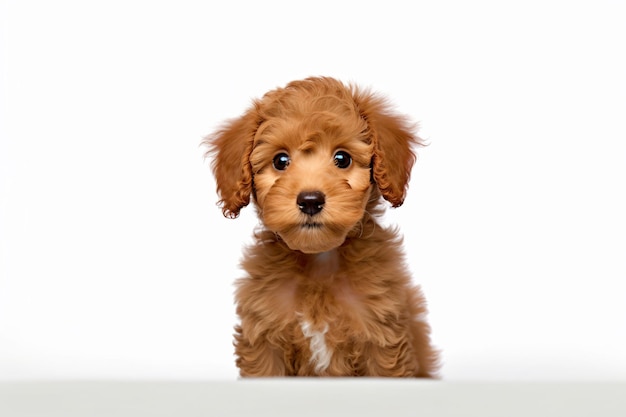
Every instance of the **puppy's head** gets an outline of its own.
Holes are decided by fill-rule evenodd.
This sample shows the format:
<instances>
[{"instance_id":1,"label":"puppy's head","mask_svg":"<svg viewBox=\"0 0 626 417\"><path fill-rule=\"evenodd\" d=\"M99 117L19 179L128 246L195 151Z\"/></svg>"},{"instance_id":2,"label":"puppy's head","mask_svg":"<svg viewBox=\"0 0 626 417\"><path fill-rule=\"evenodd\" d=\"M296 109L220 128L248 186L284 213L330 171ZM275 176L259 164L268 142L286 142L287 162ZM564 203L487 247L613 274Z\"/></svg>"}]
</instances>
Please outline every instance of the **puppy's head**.
<instances>
[{"instance_id":1,"label":"puppy's head","mask_svg":"<svg viewBox=\"0 0 626 417\"><path fill-rule=\"evenodd\" d=\"M212 166L224 216L235 218L252 197L264 225L280 236L291 249L309 253L323 252L340 246L360 222L368 205L374 206L381 195L395 207L403 204L411 169L416 159L411 146L422 143L414 133L414 127L404 118L391 112L382 98L352 86L347 86L331 78L309 78L269 92L239 118L232 120L205 140L213 159Z\"/></svg>"}]
</instances>

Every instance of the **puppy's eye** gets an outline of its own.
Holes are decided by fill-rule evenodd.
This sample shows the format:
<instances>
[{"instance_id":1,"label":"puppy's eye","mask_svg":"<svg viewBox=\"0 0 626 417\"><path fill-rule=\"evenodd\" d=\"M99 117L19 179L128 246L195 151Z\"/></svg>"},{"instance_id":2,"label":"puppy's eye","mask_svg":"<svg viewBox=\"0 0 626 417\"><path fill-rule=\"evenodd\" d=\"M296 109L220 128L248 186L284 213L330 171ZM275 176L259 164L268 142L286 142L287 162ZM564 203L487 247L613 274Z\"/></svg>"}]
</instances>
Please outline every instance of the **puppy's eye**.
<instances>
[{"instance_id":1,"label":"puppy's eye","mask_svg":"<svg viewBox=\"0 0 626 417\"><path fill-rule=\"evenodd\" d=\"M290 162L290 157L285 153L278 153L273 159L273 165L275 169L281 171L286 169Z\"/></svg>"},{"instance_id":2,"label":"puppy's eye","mask_svg":"<svg viewBox=\"0 0 626 417\"><path fill-rule=\"evenodd\" d=\"M334 162L336 166L342 169L346 169L347 168L351 165L352 159L350 155L347 152L343 151L338 151L334 156Z\"/></svg>"}]
</instances>

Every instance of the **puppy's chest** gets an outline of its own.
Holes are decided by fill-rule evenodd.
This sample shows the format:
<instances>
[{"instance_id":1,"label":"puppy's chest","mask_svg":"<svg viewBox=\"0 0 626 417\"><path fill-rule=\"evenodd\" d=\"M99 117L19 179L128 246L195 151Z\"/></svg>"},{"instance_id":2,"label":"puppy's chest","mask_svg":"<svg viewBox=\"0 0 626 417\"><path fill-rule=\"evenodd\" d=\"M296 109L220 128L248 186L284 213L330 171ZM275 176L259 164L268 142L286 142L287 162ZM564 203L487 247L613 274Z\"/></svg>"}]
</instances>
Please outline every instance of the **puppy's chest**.
<instances>
[{"instance_id":1,"label":"puppy's chest","mask_svg":"<svg viewBox=\"0 0 626 417\"><path fill-rule=\"evenodd\" d=\"M323 319L328 320L345 314L362 313L366 296L353 287L347 277L339 276L325 281L308 281L299 277L292 280L285 280L278 285L274 284L269 288L265 287L263 292L269 300L273 300L273 310L285 320L293 320L305 316L311 320L315 321Z\"/></svg>"},{"instance_id":2,"label":"puppy's chest","mask_svg":"<svg viewBox=\"0 0 626 417\"><path fill-rule=\"evenodd\" d=\"M292 287L289 311L284 311L288 319L299 328L304 336L310 339L320 338L333 339L338 342L348 334L358 333L363 327L363 322L370 314L368 307L369 294L357 285L358 277L352 276L333 255L324 255L310 264L299 274L294 278L294 282L287 285Z\"/></svg>"},{"instance_id":3,"label":"puppy's chest","mask_svg":"<svg viewBox=\"0 0 626 417\"><path fill-rule=\"evenodd\" d=\"M342 368L351 367L349 359L357 340L363 341L368 327L366 323L371 315L367 308L367 296L355 286L347 272L338 266L323 265L307 271L309 273L298 277L292 301L293 311L285 313L289 316L292 342L294 350L307 352L299 368L293 371L305 375L322 375L331 374L341 368L340 374L349 374L353 371Z\"/></svg>"},{"instance_id":4,"label":"puppy's chest","mask_svg":"<svg viewBox=\"0 0 626 417\"><path fill-rule=\"evenodd\" d=\"M380 317L386 314L379 300L389 298L390 285L380 285L381 280L372 277L372 270L362 271L365 268L345 267L336 254L312 255L300 269L273 279L262 278L245 281L250 288L249 294L257 294L258 298L248 298L244 301L255 319L255 329L265 332L269 340L285 349L286 357L295 356L286 362L293 364L295 373L304 375L351 374L351 366L357 354L370 339L378 337L382 331ZM356 276L354 271L359 269L364 274ZM259 303L260 299L268 300L271 304Z\"/></svg>"},{"instance_id":5,"label":"puppy's chest","mask_svg":"<svg viewBox=\"0 0 626 417\"><path fill-rule=\"evenodd\" d=\"M360 310L363 306L363 299L367 296L354 286L356 277L351 275L335 251L309 256L308 262L296 276L296 289L293 300L297 311L315 321L323 319L330 320L352 312Z\"/></svg>"}]
</instances>

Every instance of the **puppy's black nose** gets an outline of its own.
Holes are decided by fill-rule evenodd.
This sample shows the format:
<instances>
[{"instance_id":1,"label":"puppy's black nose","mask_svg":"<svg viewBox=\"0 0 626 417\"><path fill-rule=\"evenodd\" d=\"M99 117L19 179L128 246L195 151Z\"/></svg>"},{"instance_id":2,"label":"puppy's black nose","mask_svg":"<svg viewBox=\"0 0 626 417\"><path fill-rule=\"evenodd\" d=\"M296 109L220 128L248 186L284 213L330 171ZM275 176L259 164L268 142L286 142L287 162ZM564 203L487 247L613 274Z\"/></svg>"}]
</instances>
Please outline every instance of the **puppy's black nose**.
<instances>
[{"instance_id":1,"label":"puppy's black nose","mask_svg":"<svg viewBox=\"0 0 626 417\"><path fill-rule=\"evenodd\" d=\"M325 202L325 196L322 192L318 191L308 191L302 192L297 196L297 203L301 211L306 214L313 216L321 211Z\"/></svg>"}]
</instances>

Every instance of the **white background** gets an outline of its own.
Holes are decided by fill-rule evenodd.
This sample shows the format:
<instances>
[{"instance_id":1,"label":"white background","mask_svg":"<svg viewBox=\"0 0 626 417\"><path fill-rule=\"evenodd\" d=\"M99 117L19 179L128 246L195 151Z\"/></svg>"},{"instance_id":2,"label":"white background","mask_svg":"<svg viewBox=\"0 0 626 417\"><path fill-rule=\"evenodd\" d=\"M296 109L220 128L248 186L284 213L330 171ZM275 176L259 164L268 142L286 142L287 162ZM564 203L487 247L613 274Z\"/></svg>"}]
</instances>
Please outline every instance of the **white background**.
<instances>
[{"instance_id":1,"label":"white background","mask_svg":"<svg viewBox=\"0 0 626 417\"><path fill-rule=\"evenodd\" d=\"M390 97L400 111L419 121L430 146L420 150L405 206L387 212L385 222L401 225L410 269L429 300L434 341L443 351L443 377L450 380L601 380L626 378L626 58L626 14L621 1L379 1L254 2L124 1L2 1L0 12L0 379L57 378L113 378L236 379L231 335L235 319L232 292L242 248L257 223L253 208L244 209L239 220L225 220L216 206L215 185L199 142L225 119L240 115L254 98L293 79L323 74L367 86Z\"/></svg>"}]
</instances>

